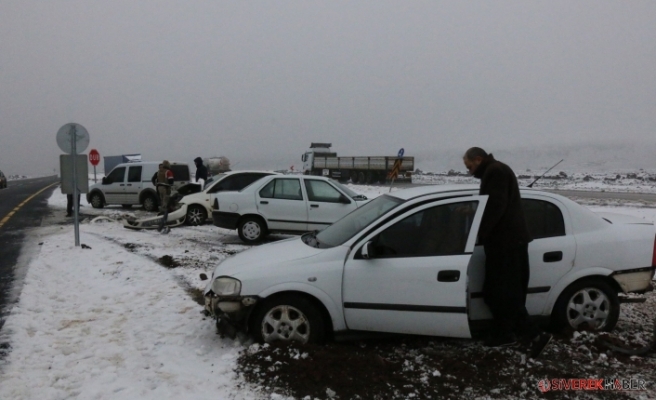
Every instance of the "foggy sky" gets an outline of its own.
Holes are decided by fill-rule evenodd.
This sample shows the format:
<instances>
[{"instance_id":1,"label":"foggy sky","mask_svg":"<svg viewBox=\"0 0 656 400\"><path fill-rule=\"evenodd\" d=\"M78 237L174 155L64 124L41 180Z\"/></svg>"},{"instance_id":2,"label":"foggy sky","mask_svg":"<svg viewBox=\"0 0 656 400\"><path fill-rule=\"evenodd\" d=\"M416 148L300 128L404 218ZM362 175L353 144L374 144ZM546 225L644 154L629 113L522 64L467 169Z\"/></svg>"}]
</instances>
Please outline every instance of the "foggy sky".
<instances>
[{"instance_id":1,"label":"foggy sky","mask_svg":"<svg viewBox=\"0 0 656 400\"><path fill-rule=\"evenodd\" d=\"M48 1L4 0L0 2L0 169L7 174L42 174L58 168L57 130L65 123L76 122L88 129L93 147L103 155L142 153L145 160L192 161L193 157L227 156L236 168L277 169L301 165L300 157L312 141L331 142L339 155L395 155L399 148L417 157L416 166L428 171L433 166L461 166L460 158L466 147L479 146L511 157L529 154L524 150L588 148L625 148L615 161L629 167L656 162L635 158L631 150L653 147L656 118L656 2L652 1L273 1L170 1L166 0Z\"/></svg>"}]
</instances>

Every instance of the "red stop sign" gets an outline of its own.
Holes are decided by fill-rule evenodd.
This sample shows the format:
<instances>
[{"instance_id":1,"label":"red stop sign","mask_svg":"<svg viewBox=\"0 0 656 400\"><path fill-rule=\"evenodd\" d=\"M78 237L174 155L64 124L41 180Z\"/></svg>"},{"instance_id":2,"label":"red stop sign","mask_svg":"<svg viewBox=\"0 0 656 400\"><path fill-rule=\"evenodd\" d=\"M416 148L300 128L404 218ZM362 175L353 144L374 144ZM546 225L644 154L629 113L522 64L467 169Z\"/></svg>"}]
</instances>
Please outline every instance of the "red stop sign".
<instances>
[{"instance_id":1,"label":"red stop sign","mask_svg":"<svg viewBox=\"0 0 656 400\"><path fill-rule=\"evenodd\" d=\"M100 156L99 152L95 149L92 149L89 153L88 157L90 162L93 166L97 166L98 165L100 160Z\"/></svg>"}]
</instances>

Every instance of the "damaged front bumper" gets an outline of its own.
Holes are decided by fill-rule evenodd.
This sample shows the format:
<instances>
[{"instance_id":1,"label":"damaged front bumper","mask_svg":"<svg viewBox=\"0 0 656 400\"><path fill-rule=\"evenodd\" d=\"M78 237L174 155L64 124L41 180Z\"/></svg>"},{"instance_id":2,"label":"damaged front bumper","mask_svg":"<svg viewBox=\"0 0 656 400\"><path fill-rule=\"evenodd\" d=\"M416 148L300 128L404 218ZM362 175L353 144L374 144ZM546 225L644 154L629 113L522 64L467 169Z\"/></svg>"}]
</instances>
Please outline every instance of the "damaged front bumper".
<instances>
[{"instance_id":1,"label":"damaged front bumper","mask_svg":"<svg viewBox=\"0 0 656 400\"><path fill-rule=\"evenodd\" d=\"M217 330L222 336L226 336L235 339L237 332L248 332L248 319L258 300L258 297L248 296L220 297L209 290L205 295L205 300L204 311L206 315L213 317L216 321Z\"/></svg>"}]
</instances>

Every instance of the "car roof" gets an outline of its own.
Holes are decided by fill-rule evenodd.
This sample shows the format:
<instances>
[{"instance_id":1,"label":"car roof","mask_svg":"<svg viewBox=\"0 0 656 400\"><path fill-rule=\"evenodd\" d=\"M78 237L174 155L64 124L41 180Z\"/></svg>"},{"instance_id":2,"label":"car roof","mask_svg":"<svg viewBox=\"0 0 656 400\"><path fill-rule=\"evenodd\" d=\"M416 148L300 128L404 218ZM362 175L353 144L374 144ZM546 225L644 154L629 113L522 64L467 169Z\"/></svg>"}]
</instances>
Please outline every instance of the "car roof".
<instances>
[{"instance_id":1,"label":"car roof","mask_svg":"<svg viewBox=\"0 0 656 400\"><path fill-rule=\"evenodd\" d=\"M388 195L404 200L408 200L414 198L428 195L445 194L460 192L469 192L474 191L478 192L480 186L471 184L460 184L462 185L453 184L451 185L428 185L398 190Z\"/></svg>"},{"instance_id":2,"label":"car roof","mask_svg":"<svg viewBox=\"0 0 656 400\"><path fill-rule=\"evenodd\" d=\"M462 194L465 195L479 194L479 185L473 184L451 184L449 185L428 185L398 190L389 194L391 196L404 200L409 200L415 198L424 196L444 194L445 196ZM534 193L547 196L558 200L568 199L558 194L554 193L526 187L520 187L520 193L523 194Z\"/></svg>"},{"instance_id":3,"label":"car roof","mask_svg":"<svg viewBox=\"0 0 656 400\"><path fill-rule=\"evenodd\" d=\"M274 175L281 175L280 173L272 171L260 170L232 170L230 171L222 172L216 175L218 175L223 174L227 176L240 173L264 173Z\"/></svg>"}]
</instances>

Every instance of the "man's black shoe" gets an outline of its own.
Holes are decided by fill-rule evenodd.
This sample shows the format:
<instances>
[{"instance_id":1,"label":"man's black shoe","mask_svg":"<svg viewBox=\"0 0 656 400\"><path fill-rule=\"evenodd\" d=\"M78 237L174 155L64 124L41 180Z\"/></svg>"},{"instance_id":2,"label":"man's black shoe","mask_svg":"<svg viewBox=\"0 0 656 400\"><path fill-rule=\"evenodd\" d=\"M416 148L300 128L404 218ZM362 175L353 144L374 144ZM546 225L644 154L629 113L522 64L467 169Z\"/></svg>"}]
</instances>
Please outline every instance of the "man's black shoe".
<instances>
[{"instance_id":1,"label":"man's black shoe","mask_svg":"<svg viewBox=\"0 0 656 400\"><path fill-rule=\"evenodd\" d=\"M492 336L488 338L484 341L484 345L488 347L509 347L517 345L517 341L514 335L504 335L500 336Z\"/></svg>"},{"instance_id":2,"label":"man's black shoe","mask_svg":"<svg viewBox=\"0 0 656 400\"><path fill-rule=\"evenodd\" d=\"M540 356L551 341L553 337L553 335L549 333L541 333L532 340L530 345L529 354L530 358L537 358Z\"/></svg>"}]
</instances>

